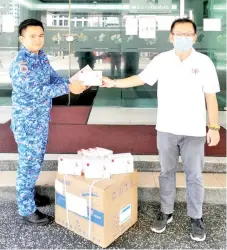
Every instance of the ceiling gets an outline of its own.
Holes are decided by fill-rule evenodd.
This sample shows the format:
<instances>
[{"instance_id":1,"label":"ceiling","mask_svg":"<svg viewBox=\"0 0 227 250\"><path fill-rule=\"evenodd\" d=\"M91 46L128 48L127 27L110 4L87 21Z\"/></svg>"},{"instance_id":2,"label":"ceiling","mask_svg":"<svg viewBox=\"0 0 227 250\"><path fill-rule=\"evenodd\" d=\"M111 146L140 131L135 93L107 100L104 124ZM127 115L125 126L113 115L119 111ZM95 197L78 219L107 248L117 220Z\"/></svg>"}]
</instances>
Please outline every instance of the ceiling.
<instances>
[{"instance_id":1,"label":"ceiling","mask_svg":"<svg viewBox=\"0 0 227 250\"><path fill-rule=\"evenodd\" d=\"M122 10L122 8L128 8L129 6L129 0L76 0L72 0L71 9L74 11L79 12L84 10L89 11L94 11L101 10L105 12L108 11L116 12L117 11ZM37 10L56 11L68 11L69 9L69 0L17 0L21 5L32 10ZM127 6L125 6L125 3L127 3Z\"/></svg>"}]
</instances>

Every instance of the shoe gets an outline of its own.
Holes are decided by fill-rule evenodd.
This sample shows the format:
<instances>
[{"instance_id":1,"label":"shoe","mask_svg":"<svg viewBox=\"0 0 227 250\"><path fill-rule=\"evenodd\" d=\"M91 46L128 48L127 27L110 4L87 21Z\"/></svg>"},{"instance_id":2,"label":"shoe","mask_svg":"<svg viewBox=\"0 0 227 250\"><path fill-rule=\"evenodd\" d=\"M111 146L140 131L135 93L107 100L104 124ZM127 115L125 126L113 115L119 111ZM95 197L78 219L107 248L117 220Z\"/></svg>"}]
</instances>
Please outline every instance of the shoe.
<instances>
[{"instance_id":1,"label":"shoe","mask_svg":"<svg viewBox=\"0 0 227 250\"><path fill-rule=\"evenodd\" d=\"M34 198L36 206L39 207L45 206L50 204L50 200L49 197L38 194L40 193L35 192L35 194Z\"/></svg>"},{"instance_id":2,"label":"shoe","mask_svg":"<svg viewBox=\"0 0 227 250\"><path fill-rule=\"evenodd\" d=\"M157 219L156 219L151 228L152 231L157 233L161 233L165 231L166 227L166 225L170 223L171 221L172 223L173 218L172 214L165 214L161 212L158 215Z\"/></svg>"},{"instance_id":3,"label":"shoe","mask_svg":"<svg viewBox=\"0 0 227 250\"><path fill-rule=\"evenodd\" d=\"M53 222L53 218L40 212L39 210L36 210L34 213L28 216L21 216L21 219L25 224L30 225L45 226L43 225L51 224Z\"/></svg>"},{"instance_id":4,"label":"shoe","mask_svg":"<svg viewBox=\"0 0 227 250\"><path fill-rule=\"evenodd\" d=\"M199 241L204 241L206 238L205 228L204 225L203 218L199 219L195 219L191 218L191 229L192 231L190 235L192 240Z\"/></svg>"}]
</instances>

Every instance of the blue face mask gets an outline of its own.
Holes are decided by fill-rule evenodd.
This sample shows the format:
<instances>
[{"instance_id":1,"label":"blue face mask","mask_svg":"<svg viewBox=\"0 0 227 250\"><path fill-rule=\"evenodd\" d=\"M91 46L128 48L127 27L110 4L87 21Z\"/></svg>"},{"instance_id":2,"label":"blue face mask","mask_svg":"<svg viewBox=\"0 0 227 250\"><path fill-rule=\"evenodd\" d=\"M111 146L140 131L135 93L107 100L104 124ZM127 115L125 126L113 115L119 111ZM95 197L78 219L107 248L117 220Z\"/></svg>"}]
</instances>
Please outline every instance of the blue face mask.
<instances>
[{"instance_id":1,"label":"blue face mask","mask_svg":"<svg viewBox=\"0 0 227 250\"><path fill-rule=\"evenodd\" d=\"M174 43L173 43L175 50L179 51L180 52L185 52L189 50L193 47L193 38L191 37L175 36L174 39Z\"/></svg>"}]
</instances>

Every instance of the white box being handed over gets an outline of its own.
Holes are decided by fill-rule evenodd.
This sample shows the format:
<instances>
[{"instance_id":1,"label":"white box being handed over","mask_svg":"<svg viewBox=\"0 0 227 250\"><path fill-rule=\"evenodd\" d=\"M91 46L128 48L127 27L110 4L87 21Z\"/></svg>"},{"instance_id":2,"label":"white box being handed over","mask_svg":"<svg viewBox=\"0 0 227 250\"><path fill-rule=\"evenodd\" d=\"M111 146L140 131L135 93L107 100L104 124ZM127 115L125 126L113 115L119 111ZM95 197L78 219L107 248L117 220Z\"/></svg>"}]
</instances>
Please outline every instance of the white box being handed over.
<instances>
[{"instance_id":1,"label":"white box being handed over","mask_svg":"<svg viewBox=\"0 0 227 250\"><path fill-rule=\"evenodd\" d=\"M116 154L110 155L108 157L108 161L109 161L108 165L107 165L111 174L119 174L130 173L134 172L134 167L133 156L130 154L132 153L124 153L120 154Z\"/></svg>"},{"instance_id":2,"label":"white box being handed over","mask_svg":"<svg viewBox=\"0 0 227 250\"><path fill-rule=\"evenodd\" d=\"M102 84L102 71L94 71L89 67L91 66L87 65L70 78L70 80L77 80L82 81L84 85L89 86L101 86Z\"/></svg>"}]
</instances>

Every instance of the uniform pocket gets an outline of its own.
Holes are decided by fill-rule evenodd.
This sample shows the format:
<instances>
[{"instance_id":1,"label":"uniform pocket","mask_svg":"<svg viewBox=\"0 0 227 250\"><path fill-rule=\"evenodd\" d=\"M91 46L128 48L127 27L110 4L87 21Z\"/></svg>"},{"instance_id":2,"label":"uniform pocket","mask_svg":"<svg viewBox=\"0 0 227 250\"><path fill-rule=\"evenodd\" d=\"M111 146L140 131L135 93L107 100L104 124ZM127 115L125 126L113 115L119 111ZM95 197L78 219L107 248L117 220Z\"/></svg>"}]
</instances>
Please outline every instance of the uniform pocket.
<instances>
[{"instance_id":1,"label":"uniform pocket","mask_svg":"<svg viewBox=\"0 0 227 250\"><path fill-rule=\"evenodd\" d=\"M37 141L44 139L48 136L48 126L49 122L48 120L46 121L34 120L30 120L26 122L25 131L26 135L29 140L34 141L39 140Z\"/></svg>"},{"instance_id":2,"label":"uniform pocket","mask_svg":"<svg viewBox=\"0 0 227 250\"><path fill-rule=\"evenodd\" d=\"M22 142L25 140L26 140L26 134L24 126L24 122L16 121L17 122L13 121L11 124L11 129L14 135L15 140L17 143L21 143Z\"/></svg>"}]
</instances>

